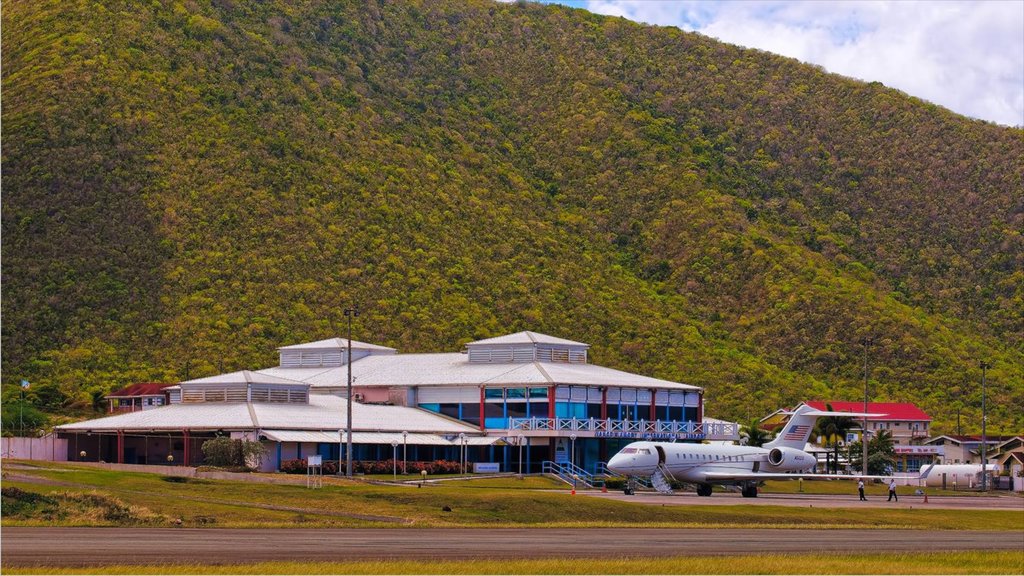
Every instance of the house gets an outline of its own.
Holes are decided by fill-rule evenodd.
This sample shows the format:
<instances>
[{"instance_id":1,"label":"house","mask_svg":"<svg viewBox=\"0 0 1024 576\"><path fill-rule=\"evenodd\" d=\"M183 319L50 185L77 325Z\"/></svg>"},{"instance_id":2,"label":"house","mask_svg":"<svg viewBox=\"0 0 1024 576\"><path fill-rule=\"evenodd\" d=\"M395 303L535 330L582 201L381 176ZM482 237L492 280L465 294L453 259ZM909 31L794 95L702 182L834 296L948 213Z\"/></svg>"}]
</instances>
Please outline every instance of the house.
<instances>
[{"instance_id":1,"label":"house","mask_svg":"<svg viewBox=\"0 0 1024 576\"><path fill-rule=\"evenodd\" d=\"M173 383L148 383L137 383L113 392L104 397L109 403L109 413L132 412L142 410L148 410L169 404L169 399L166 389L173 386Z\"/></svg>"},{"instance_id":2,"label":"house","mask_svg":"<svg viewBox=\"0 0 1024 576\"><path fill-rule=\"evenodd\" d=\"M941 435L926 440L923 445L941 447L943 451L942 464L958 464L981 463L981 451L982 439L981 435ZM1020 436L1003 436L995 435L986 437L986 455L990 463L997 452L997 447L1004 443L1010 442Z\"/></svg>"}]
</instances>

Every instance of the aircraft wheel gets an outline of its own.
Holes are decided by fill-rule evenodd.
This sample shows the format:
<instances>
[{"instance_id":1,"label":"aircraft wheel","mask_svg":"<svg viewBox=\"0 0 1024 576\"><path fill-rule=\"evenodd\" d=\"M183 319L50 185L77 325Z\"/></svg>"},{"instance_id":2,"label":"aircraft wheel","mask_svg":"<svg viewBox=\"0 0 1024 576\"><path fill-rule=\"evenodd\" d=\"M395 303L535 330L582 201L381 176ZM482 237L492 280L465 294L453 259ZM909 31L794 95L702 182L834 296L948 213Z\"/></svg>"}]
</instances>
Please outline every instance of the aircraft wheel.
<instances>
[{"instance_id":1,"label":"aircraft wheel","mask_svg":"<svg viewBox=\"0 0 1024 576\"><path fill-rule=\"evenodd\" d=\"M712 486L707 484L702 484L697 487L697 496L707 497L711 496L712 492Z\"/></svg>"},{"instance_id":2,"label":"aircraft wheel","mask_svg":"<svg viewBox=\"0 0 1024 576\"><path fill-rule=\"evenodd\" d=\"M745 486L742 490L742 496L745 498L757 498L757 486Z\"/></svg>"}]
</instances>

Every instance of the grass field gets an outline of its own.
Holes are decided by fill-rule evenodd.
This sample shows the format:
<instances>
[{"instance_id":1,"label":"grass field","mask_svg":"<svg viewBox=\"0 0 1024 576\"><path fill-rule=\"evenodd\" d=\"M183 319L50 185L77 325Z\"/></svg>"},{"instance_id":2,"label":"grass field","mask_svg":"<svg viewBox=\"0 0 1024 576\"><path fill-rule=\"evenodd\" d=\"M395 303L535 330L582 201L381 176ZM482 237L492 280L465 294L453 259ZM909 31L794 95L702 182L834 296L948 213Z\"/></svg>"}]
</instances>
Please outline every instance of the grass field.
<instances>
[{"instance_id":1,"label":"grass field","mask_svg":"<svg viewBox=\"0 0 1024 576\"><path fill-rule=\"evenodd\" d=\"M583 559L578 558L486 561L393 561L314 563L274 562L249 564L215 565L125 565L83 568L4 568L6 574L309 574L646 574L1020 574L1024 563L1024 551L1007 552L944 552L922 553L805 555L785 554L716 557L708 556L684 556L659 558Z\"/></svg>"},{"instance_id":2,"label":"grass field","mask_svg":"<svg viewBox=\"0 0 1024 576\"><path fill-rule=\"evenodd\" d=\"M4 495L2 526L141 526L236 527L398 527L402 526L573 527L632 526L657 527L804 527L833 528L868 527L887 528L1021 530L1018 515L1004 511L920 509L844 509L694 505L662 507L570 495L565 490L550 490L558 485L544 478L502 478L473 481L451 481L430 485L384 485L331 478L321 490L311 490L302 485L260 484L238 481L173 478L159 475L79 467L65 463L45 463L35 467L5 468L4 489L17 488L35 496ZM75 502L79 512L60 514L65 502Z\"/></svg>"}]
</instances>

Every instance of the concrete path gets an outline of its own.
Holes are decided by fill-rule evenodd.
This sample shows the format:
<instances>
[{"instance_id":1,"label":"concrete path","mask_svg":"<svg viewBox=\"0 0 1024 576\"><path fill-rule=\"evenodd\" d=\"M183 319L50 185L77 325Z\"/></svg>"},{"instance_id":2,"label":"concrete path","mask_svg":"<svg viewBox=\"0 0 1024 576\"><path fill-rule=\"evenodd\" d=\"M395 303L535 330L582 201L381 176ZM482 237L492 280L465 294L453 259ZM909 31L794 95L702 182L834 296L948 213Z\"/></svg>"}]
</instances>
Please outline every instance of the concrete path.
<instances>
[{"instance_id":1,"label":"concrete path","mask_svg":"<svg viewBox=\"0 0 1024 576\"><path fill-rule=\"evenodd\" d=\"M691 492L679 492L669 495L652 492L641 492L628 496L619 491L600 492L596 491L585 491L577 494L640 504L661 505L713 505L734 506L741 505L840 508L938 509L985 510L1016 511L1024 516L1024 497L1011 494L984 496L977 495L963 496L930 496L926 504L923 496L901 495L898 502L887 502L886 496L869 496L867 502L861 502L856 495L791 494L763 493L756 498L744 498L738 493L715 493L710 497L700 497Z\"/></svg>"}]
</instances>

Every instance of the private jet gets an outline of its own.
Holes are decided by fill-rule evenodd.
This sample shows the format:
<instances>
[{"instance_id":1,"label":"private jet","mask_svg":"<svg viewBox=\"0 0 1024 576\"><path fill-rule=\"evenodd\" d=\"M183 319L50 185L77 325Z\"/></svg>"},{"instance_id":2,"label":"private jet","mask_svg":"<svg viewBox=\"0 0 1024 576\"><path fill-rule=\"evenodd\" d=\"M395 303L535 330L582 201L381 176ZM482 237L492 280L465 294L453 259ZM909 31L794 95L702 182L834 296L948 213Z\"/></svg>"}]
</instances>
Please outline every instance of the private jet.
<instances>
[{"instance_id":1,"label":"private jet","mask_svg":"<svg viewBox=\"0 0 1024 576\"><path fill-rule=\"evenodd\" d=\"M739 486L743 497L752 498L757 496L757 486L760 481L770 479L788 479L861 478L865 479L886 478L890 476L818 474L807 473L817 464L816 458L803 450L818 418L828 416L856 417L881 416L876 414L818 411L805 404L795 411L777 438L761 447L737 445L714 445L642 441L629 444L611 458L607 465L609 470L630 479L625 492L631 494L632 478L649 478L652 484L659 492L672 493L671 481L696 484L698 496L711 496L713 484ZM920 478L925 478L930 470L925 470Z\"/></svg>"}]
</instances>

